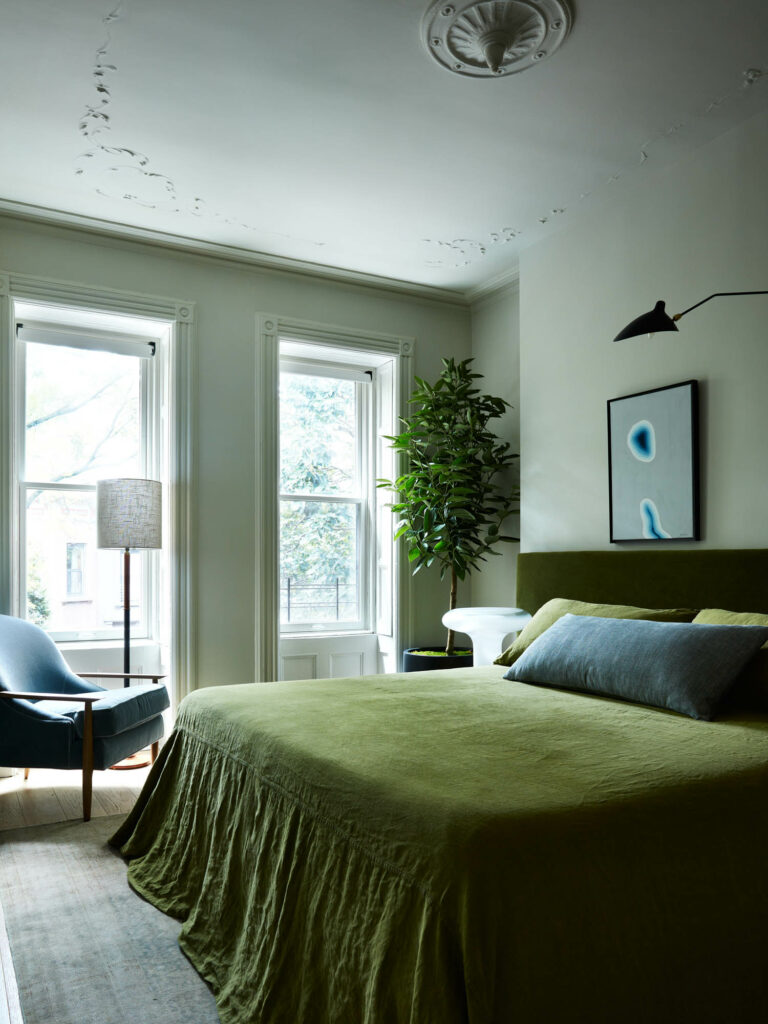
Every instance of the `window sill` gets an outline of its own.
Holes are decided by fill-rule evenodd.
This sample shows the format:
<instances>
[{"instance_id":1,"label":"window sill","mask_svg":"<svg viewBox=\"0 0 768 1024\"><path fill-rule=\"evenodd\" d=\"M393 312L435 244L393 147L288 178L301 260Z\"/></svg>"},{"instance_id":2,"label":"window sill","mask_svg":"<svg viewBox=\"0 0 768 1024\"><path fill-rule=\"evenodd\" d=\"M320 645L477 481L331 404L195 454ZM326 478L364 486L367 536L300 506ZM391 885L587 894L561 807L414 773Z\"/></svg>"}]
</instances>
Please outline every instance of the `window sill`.
<instances>
[{"instance_id":1,"label":"window sill","mask_svg":"<svg viewBox=\"0 0 768 1024\"><path fill-rule=\"evenodd\" d=\"M71 669L76 673L122 672L124 662L124 649L123 640L96 640L58 641L57 646ZM144 638L131 640L130 649L130 672L157 673L167 672L167 649L157 641Z\"/></svg>"},{"instance_id":2,"label":"window sill","mask_svg":"<svg viewBox=\"0 0 768 1024\"><path fill-rule=\"evenodd\" d=\"M58 648L63 651L96 650L100 651L111 650L124 650L124 639L86 639L84 640L61 640L55 641ZM132 637L130 643L130 650L146 647L160 647L159 642L146 638L138 638Z\"/></svg>"},{"instance_id":3,"label":"window sill","mask_svg":"<svg viewBox=\"0 0 768 1024\"><path fill-rule=\"evenodd\" d=\"M374 631L369 629L327 630L321 630L309 629L311 630L300 631L280 632L279 637L280 640L322 638L372 636Z\"/></svg>"}]
</instances>

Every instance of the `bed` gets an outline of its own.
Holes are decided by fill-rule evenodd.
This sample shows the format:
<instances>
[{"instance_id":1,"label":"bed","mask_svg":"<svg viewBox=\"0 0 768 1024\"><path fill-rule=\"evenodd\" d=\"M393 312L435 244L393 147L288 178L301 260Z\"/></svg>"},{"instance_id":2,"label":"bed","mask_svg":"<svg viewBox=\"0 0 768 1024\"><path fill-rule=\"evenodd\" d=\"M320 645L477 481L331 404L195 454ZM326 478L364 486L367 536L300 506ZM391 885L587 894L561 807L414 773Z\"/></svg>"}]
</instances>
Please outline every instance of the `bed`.
<instances>
[{"instance_id":1,"label":"bed","mask_svg":"<svg viewBox=\"0 0 768 1024\"><path fill-rule=\"evenodd\" d=\"M183 921L179 944L213 989L223 1024L488 1024L750 1022L766 1018L765 936L768 932L768 886L764 864L768 833L768 714L733 706L712 723L619 700L508 681L499 666L402 675L214 687L190 695L133 811L112 840L129 862L129 883L155 906ZM519 557L518 604L533 612L554 596L658 607L720 608L768 614L768 551L652 551L533 553Z\"/></svg>"}]
</instances>

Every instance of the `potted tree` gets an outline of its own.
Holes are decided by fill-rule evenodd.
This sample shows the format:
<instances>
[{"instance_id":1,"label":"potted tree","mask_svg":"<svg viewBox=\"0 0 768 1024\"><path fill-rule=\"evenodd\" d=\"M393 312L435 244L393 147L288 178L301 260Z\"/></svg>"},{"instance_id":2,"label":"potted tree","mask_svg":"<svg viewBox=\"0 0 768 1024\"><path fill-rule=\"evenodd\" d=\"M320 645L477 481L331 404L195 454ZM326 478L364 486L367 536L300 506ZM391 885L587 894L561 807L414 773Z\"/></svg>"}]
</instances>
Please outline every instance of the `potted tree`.
<instances>
[{"instance_id":1,"label":"potted tree","mask_svg":"<svg viewBox=\"0 0 768 1024\"><path fill-rule=\"evenodd\" d=\"M399 499L391 505L398 518L395 535L406 543L411 571L415 574L437 562L441 578L450 577L449 609L456 607L457 583L478 568L497 543L518 539L501 532L503 522L517 507L519 492L507 479L507 472L518 456L488 428L489 422L501 416L510 403L483 393L473 384L483 375L471 371L472 360L443 359L443 371L434 386L416 376L416 387L409 400L415 411L401 421L404 429L398 436L388 437L392 448L403 456L403 472L394 480L379 479L378 486L392 489ZM453 630L448 629L445 648L415 648L405 652L404 670L471 664L471 651L465 651L457 662Z\"/></svg>"}]
</instances>

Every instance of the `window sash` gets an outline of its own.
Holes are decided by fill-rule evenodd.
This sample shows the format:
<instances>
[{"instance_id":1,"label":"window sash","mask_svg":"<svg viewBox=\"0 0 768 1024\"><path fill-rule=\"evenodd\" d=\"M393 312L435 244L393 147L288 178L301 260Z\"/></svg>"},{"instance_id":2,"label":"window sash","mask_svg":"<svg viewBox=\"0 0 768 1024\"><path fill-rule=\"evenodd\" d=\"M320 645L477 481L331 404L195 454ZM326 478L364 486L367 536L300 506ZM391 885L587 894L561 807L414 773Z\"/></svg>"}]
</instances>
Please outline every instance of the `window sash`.
<instances>
[{"instance_id":1,"label":"window sash","mask_svg":"<svg viewBox=\"0 0 768 1024\"><path fill-rule=\"evenodd\" d=\"M76 494L96 494L96 485L71 485L55 484L51 485L22 481L19 485L19 506L21 513L19 520L19 539L21 570L20 577L20 609L26 613L29 583L26 560L28 551L27 522L27 496L29 491L48 492L64 492ZM150 598L156 575L156 559L154 551L142 551L143 564L140 606L141 617L131 625L131 640L147 639L155 635ZM122 620L119 625L72 630L46 629L50 637L58 642L87 640L100 641L121 639L124 634ZM67 580L66 597L88 598L87 591L77 595L69 591L70 568L67 563ZM119 587L118 594L121 601L123 577L120 571L118 577ZM85 579L86 567L83 563L80 570L81 578Z\"/></svg>"},{"instance_id":2,"label":"window sash","mask_svg":"<svg viewBox=\"0 0 768 1024\"><path fill-rule=\"evenodd\" d=\"M279 629L281 634L295 634L330 635L343 632L371 632L373 628L374 602L372 592L373 571L372 516L371 510L374 493L372 439L372 422L371 377L363 371L352 369L348 373L341 365L301 358L299 369L296 359L280 359L280 373L299 373L345 380L355 379L356 405L356 477L354 490L346 494L325 494L316 492L280 491L279 502L294 502L349 505L356 509L356 558L355 577L357 586L359 617L355 620L344 620L328 622L284 622L282 616L282 599L279 604ZM281 597L282 598L282 576L280 576Z\"/></svg>"},{"instance_id":3,"label":"window sash","mask_svg":"<svg viewBox=\"0 0 768 1024\"><path fill-rule=\"evenodd\" d=\"M143 476L161 478L166 455L163 449L161 400L164 388L162 359L152 357L161 342L126 334L124 338L99 332L47 324L34 339L17 323L16 340L16 453L17 481L18 607L21 615L26 615L28 583L27 548L27 492L31 490L51 491L96 492L95 484L64 483L56 481L26 479L26 365L27 343L61 345L98 351L111 351L124 357L140 357L139 392L140 441L140 471ZM156 638L159 634L159 609L157 597L159 582L159 560L154 552L144 552L141 591L141 619L131 627L131 639ZM97 642L123 638L123 626L76 630L47 630L52 639L58 642L87 640ZM74 337L79 343L71 344Z\"/></svg>"},{"instance_id":4,"label":"window sash","mask_svg":"<svg viewBox=\"0 0 768 1024\"><path fill-rule=\"evenodd\" d=\"M355 576L353 584L340 584L339 587L354 586L357 593L357 607L360 615L353 619L338 619L327 621L318 621L311 619L284 621L282 616L284 585L284 578L280 576L281 599L280 604L280 632L286 634L302 633L323 634L332 634L342 632L360 632L369 631L369 603L366 592L365 574L362 570L365 562L365 504L362 500L350 499L338 499L333 503L349 506L355 510L356 550ZM305 584L295 588L300 590L317 588L334 589L334 583L325 584ZM312 496L303 499L304 503L327 504L326 500ZM303 500L288 495L284 501L296 501Z\"/></svg>"}]
</instances>

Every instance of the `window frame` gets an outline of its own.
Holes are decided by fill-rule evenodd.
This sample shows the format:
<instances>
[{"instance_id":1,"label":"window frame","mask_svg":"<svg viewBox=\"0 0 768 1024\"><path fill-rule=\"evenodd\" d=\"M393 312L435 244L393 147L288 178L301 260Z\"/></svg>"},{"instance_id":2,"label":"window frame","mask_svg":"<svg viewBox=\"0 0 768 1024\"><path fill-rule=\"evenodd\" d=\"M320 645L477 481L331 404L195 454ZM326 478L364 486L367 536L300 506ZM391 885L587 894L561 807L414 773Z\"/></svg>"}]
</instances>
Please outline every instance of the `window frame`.
<instances>
[{"instance_id":1,"label":"window frame","mask_svg":"<svg viewBox=\"0 0 768 1024\"><path fill-rule=\"evenodd\" d=\"M288 623L282 621L282 575L278 574L280 593L278 605L278 627L280 636L329 636L354 633L370 633L374 632L375 606L373 590L375 556L373 506L375 487L372 472L373 462L373 389L371 372L349 364L333 362L322 356L304 357L280 355L278 367L278 381L284 373L355 381L355 459L357 474L355 495L295 492L288 493L278 489L279 506L285 501L354 505L356 512L356 573L359 615L357 619L315 623L307 622ZM278 449L279 443L280 405L278 397ZM277 527L280 534L281 512Z\"/></svg>"},{"instance_id":2,"label":"window frame","mask_svg":"<svg viewBox=\"0 0 768 1024\"><path fill-rule=\"evenodd\" d=\"M196 461L199 394L196 348L197 325L196 302L189 298L121 289L40 276L0 267L0 613L17 616L17 569L15 525L18 515L12 468L16 442L13 409L16 396L13 333L15 303L27 303L130 318L157 326L167 350L166 411L164 438L168 485L164 503L164 554L161 571L162 597L159 591L151 596L160 603L161 636L150 644L155 666L167 671L172 710L184 696L197 689L198 671L197 626L198 567L196 557ZM123 652L116 645L87 644L68 645L67 656L75 672L98 669L119 671Z\"/></svg>"},{"instance_id":3,"label":"window frame","mask_svg":"<svg viewBox=\"0 0 768 1024\"><path fill-rule=\"evenodd\" d=\"M135 319L128 314L116 316L126 322L126 330L99 330L79 325L80 311L75 307L61 307L61 320L53 319L38 323L26 315L19 314L16 303L12 303L12 341L15 370L15 399L11 413L15 440L12 479L14 494L14 551L16 591L14 598L18 616L25 619L27 612L27 535L26 494L29 490L54 491L96 495L96 484L55 482L26 479L26 454L27 344L53 344L89 351L108 351L130 358L139 358L139 409L141 442L140 475L163 480L167 463L162 432L167 371L167 329L150 336L137 336L127 327ZM160 635L160 604L159 600L160 552L142 550L141 603L143 614L138 623L132 625L131 641L157 641ZM84 643L100 645L121 640L124 628L120 626L89 630L45 630L57 644ZM153 350L152 358L142 358L141 350L150 345ZM35 306L34 301L20 300L20 306Z\"/></svg>"},{"instance_id":4,"label":"window frame","mask_svg":"<svg viewBox=\"0 0 768 1024\"><path fill-rule=\"evenodd\" d=\"M407 396L412 389L416 342L415 338L371 330L366 327L329 324L318 321L294 318L268 311L258 311L254 318L254 366L253 385L256 402L255 431L255 490L259 535L254 552L255 603L253 612L255 680L264 681L279 679L279 653L283 643L293 642L293 638L279 636L279 500L278 415L279 353L326 355L331 361L373 369L376 448L375 477L391 477L401 462L387 446L386 437L395 434L397 425L407 412ZM378 519L376 537L381 549L377 554L376 568L377 622L374 630L381 672L397 671L401 663L401 650L412 643L412 579L406 559L401 557L389 528L394 519L380 491L377 498Z\"/></svg>"}]
</instances>

